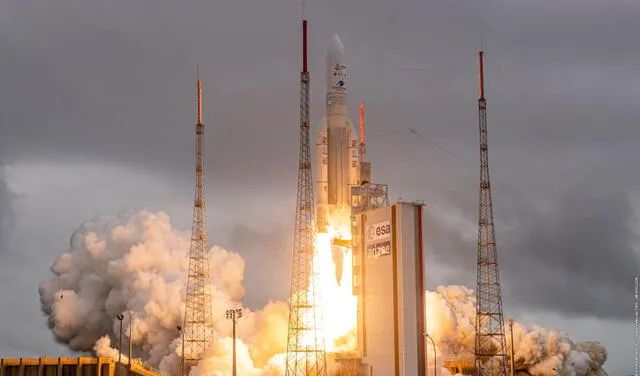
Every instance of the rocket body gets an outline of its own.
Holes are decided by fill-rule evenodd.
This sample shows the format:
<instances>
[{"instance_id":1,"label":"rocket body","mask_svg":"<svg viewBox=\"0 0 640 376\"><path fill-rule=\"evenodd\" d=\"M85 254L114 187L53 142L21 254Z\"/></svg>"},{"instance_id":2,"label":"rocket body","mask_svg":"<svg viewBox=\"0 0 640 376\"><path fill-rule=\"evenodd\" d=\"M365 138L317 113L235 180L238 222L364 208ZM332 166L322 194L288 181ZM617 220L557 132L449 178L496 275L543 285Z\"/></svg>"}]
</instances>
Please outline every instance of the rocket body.
<instances>
[{"instance_id":1,"label":"rocket body","mask_svg":"<svg viewBox=\"0 0 640 376\"><path fill-rule=\"evenodd\" d=\"M350 127L347 112L347 101L346 68L342 60L342 49L338 39L334 36L334 42L327 56L327 83L326 104L328 159L328 204L340 207L348 204L349 166L349 158L348 151Z\"/></svg>"},{"instance_id":2,"label":"rocket body","mask_svg":"<svg viewBox=\"0 0 640 376\"><path fill-rule=\"evenodd\" d=\"M358 168L357 137L354 126L348 116L347 109L347 73L343 58L343 46L337 34L327 54L326 65L326 115L322 121L320 132L318 132L316 147L316 173L318 177L316 189L318 199L317 216L317 222L319 231L326 227L329 216L337 210L350 210L351 202L351 186L358 184Z\"/></svg>"}]
</instances>

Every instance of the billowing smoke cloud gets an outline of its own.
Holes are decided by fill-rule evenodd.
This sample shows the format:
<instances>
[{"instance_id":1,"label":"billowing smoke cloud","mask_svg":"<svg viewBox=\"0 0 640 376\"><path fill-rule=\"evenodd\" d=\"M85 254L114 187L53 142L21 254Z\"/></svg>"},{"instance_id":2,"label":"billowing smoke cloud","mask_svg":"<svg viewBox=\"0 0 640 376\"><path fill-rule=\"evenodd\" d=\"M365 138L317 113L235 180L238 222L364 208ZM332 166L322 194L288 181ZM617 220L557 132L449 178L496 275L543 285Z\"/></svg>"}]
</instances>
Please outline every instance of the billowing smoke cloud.
<instances>
[{"instance_id":1,"label":"billowing smoke cloud","mask_svg":"<svg viewBox=\"0 0 640 376\"><path fill-rule=\"evenodd\" d=\"M607 376L602 367L607 358L606 348L596 342L582 342L574 343L566 334L539 327L527 328L515 321L513 326L514 338L514 358L516 375L547 376L551 375L574 376ZM435 292L430 291L426 292L427 329L435 344L438 356L438 365L442 365L441 360L454 360L470 363L474 362L475 295L473 291L463 286L439 286ZM441 374L449 374L443 369ZM507 338L507 347L511 343ZM508 326L504 327L508 334Z\"/></svg>"},{"instance_id":2,"label":"billowing smoke cloud","mask_svg":"<svg viewBox=\"0 0 640 376\"><path fill-rule=\"evenodd\" d=\"M181 340L177 326L182 324L184 313L184 289L188 260L189 240L188 233L175 230L166 214L143 211L136 214L127 214L117 217L99 216L82 224L72 235L70 249L59 256L52 268L55 276L41 284L39 288L42 309L48 316L48 322L56 340L77 351L93 351L99 355L117 358L120 324L116 316L123 313L123 348L128 350L128 338L132 339L135 356L164 371L175 373L179 368ZM279 374L280 358L286 344L288 306L281 302L269 302L262 311L251 312L248 308L238 325L238 363L243 375L268 375ZM225 309L238 307L244 294L243 279L245 265L243 259L237 254L218 247L211 247L211 266L214 327L217 339L208 357L196 370L199 374L226 375L231 354L231 322L225 319ZM134 313L131 333L129 311Z\"/></svg>"},{"instance_id":3,"label":"billowing smoke cloud","mask_svg":"<svg viewBox=\"0 0 640 376\"><path fill-rule=\"evenodd\" d=\"M54 276L40 285L39 291L43 311L48 315L48 322L56 340L77 351L93 352L100 356L118 357L120 322L115 316L123 314L123 361L127 361L128 339L133 339L134 356L167 373L177 374L180 366L181 340L177 325L181 325L184 317L184 283L188 265L189 233L173 229L167 214L143 211L117 217L99 216L82 224L73 234L69 250L61 254L52 267ZM605 348L596 342L574 343L564 334L538 327L526 328L516 323L514 327L515 357L516 368L520 375L555 375L554 367L564 376L605 376L602 368L607 356ZM269 302L262 310L253 312L247 309L237 328L237 360L239 373L248 376L275 376L284 374L288 307L284 302ZM243 279L245 264L240 255L218 247L211 247L211 265L214 325L216 340L203 361L192 369L192 375L222 376L231 374L232 341L230 337L232 324L225 316L225 309L239 307L244 294ZM459 286L446 286L426 293L427 326L437 348L439 366L444 359L473 363L475 308L475 297L471 289ZM131 334L129 311L134 312ZM447 369L442 368L439 374L448 375Z\"/></svg>"}]
</instances>

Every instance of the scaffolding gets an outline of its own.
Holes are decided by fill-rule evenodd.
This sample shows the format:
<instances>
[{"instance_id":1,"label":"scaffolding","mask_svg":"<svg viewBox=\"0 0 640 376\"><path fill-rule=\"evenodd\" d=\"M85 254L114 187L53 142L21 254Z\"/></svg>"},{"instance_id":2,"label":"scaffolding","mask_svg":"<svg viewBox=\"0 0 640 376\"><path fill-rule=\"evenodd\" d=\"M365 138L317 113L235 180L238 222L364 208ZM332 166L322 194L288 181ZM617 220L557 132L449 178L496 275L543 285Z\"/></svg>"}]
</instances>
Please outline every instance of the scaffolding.
<instances>
[{"instance_id":1,"label":"scaffolding","mask_svg":"<svg viewBox=\"0 0 640 376\"><path fill-rule=\"evenodd\" d=\"M384 184L379 184L368 183L358 186L351 187L352 207L351 214L355 215L360 213L389 205L388 194L388 185Z\"/></svg>"}]
</instances>

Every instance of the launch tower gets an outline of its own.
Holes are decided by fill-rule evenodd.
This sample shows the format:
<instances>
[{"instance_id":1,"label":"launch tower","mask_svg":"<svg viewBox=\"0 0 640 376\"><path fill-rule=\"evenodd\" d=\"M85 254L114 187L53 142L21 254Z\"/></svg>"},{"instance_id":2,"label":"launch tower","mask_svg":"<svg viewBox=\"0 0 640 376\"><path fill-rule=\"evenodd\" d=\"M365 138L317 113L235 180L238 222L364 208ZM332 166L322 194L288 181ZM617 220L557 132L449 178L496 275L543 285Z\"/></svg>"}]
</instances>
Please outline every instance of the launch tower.
<instances>
[{"instance_id":1,"label":"launch tower","mask_svg":"<svg viewBox=\"0 0 640 376\"><path fill-rule=\"evenodd\" d=\"M300 152L296 211L294 237L291 289L286 366L286 376L326 376L326 358L324 341L321 325L321 313L317 271L314 267L315 246L314 203L313 186L311 166L311 155L309 109L309 93L310 77L307 67L307 20L302 20L303 41L302 68L300 79Z\"/></svg>"},{"instance_id":2,"label":"launch tower","mask_svg":"<svg viewBox=\"0 0 640 376\"><path fill-rule=\"evenodd\" d=\"M507 360L499 273L489 174L486 111L486 101L484 95L483 54L481 50L478 54L479 62L479 92L478 107L479 111L480 157L481 164L477 264L476 313L475 342L475 359L477 376L507 376Z\"/></svg>"},{"instance_id":3,"label":"launch tower","mask_svg":"<svg viewBox=\"0 0 640 376\"><path fill-rule=\"evenodd\" d=\"M193 215L193 220L187 282L186 301L184 324L184 349L183 358L189 366L195 365L202 357L203 353L207 350L213 339L211 286L210 277L209 249L206 231L206 209L204 193L204 167L203 163L204 141L204 125L202 121L202 84L198 78L197 83L197 113L196 136L196 185Z\"/></svg>"}]
</instances>

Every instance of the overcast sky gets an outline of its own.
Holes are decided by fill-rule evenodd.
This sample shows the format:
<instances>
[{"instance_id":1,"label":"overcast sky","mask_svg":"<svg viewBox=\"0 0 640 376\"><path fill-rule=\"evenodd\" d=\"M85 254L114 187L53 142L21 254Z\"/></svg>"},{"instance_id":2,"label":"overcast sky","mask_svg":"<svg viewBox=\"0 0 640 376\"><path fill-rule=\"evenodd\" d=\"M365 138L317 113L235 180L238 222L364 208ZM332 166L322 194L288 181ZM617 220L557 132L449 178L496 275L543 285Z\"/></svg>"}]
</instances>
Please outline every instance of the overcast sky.
<instances>
[{"instance_id":1,"label":"overcast sky","mask_svg":"<svg viewBox=\"0 0 640 376\"><path fill-rule=\"evenodd\" d=\"M474 287L478 172L476 51L483 45L486 54L489 148L505 314L525 321L568 331L577 340L601 340L610 352L606 368L611 375L631 373L633 344L633 277L639 275L640 141L640 49L636 48L640 27L640 3L634 0L442 1L324 0L304 4L310 23L311 114L315 125L323 114L324 55L334 33L341 35L350 76L350 111L356 123L358 102L365 103L374 180L390 184L392 198L421 199L427 203L428 286L453 283ZM198 1L20 1L0 2L0 302L0 329L0 354L7 356L57 355L65 350L54 343L39 308L37 289L55 258L68 247L69 236L81 223L99 213L116 214L129 209L165 210L178 228L190 228L193 181L194 78L197 63L204 83L208 217L211 241L241 253L247 261L247 304L257 308L270 299L287 299L298 153L299 5L296 0ZM273 275L288 276L271 283Z\"/></svg>"}]
</instances>

